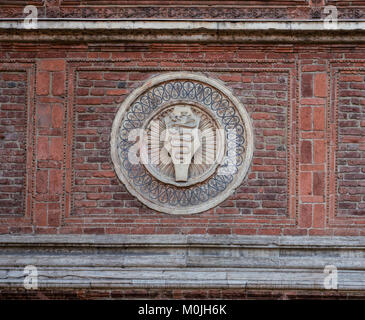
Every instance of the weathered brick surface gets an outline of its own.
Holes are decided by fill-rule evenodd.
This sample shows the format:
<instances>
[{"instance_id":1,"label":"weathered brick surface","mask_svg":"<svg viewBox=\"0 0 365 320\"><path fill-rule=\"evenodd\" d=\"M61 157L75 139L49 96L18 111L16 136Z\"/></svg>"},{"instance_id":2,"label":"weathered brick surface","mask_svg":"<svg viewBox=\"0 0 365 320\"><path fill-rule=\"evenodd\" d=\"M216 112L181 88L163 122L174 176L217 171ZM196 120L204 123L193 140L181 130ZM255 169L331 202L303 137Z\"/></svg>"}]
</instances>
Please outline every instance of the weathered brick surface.
<instances>
[{"instance_id":1,"label":"weathered brick surface","mask_svg":"<svg viewBox=\"0 0 365 320\"><path fill-rule=\"evenodd\" d=\"M339 84L338 109L338 120L337 118L338 130L337 165L338 202L337 215L354 215L365 216L365 90L365 75L363 74L354 74L342 75Z\"/></svg>"},{"instance_id":2,"label":"weathered brick surface","mask_svg":"<svg viewBox=\"0 0 365 320\"><path fill-rule=\"evenodd\" d=\"M26 170L26 124L27 120L26 105L26 72L5 72L0 71L0 215L24 215L25 180Z\"/></svg>"},{"instance_id":3,"label":"weathered brick surface","mask_svg":"<svg viewBox=\"0 0 365 320\"><path fill-rule=\"evenodd\" d=\"M123 100L133 88L141 86L144 81L157 73L139 72L84 72L78 73L78 79L75 109L74 164L73 214L116 214L130 216L135 213L154 221L153 210L147 209L135 201L118 180L114 172L110 157L110 146L109 142L112 123L118 108L118 102ZM288 94L288 74L272 73L265 72L245 73L244 80L242 73L235 72L230 74L222 74L207 73L207 77L214 77L225 81L227 85L240 99L252 116L255 136L255 150L250 178L247 183L238 189L234 197L224 203L222 209L217 211L211 216L217 218L223 214L229 214L232 218L247 215L263 214L270 215L287 215L287 142ZM209 227L205 221L201 222L196 216L196 227ZM183 223L180 228L186 227Z\"/></svg>"},{"instance_id":4,"label":"weathered brick surface","mask_svg":"<svg viewBox=\"0 0 365 320\"><path fill-rule=\"evenodd\" d=\"M325 132L326 128L326 109L328 85L325 71L327 67L327 60L321 60L319 56L302 54L301 69L301 84L302 92L300 102L299 136L300 146L299 186L300 192L299 219L299 226L305 228L309 229L309 234L327 233L318 229L322 221L318 214L326 215L325 210L319 211L318 209L321 203L325 203L326 177L325 172L327 151L326 146Z\"/></svg>"},{"instance_id":5,"label":"weathered brick surface","mask_svg":"<svg viewBox=\"0 0 365 320\"><path fill-rule=\"evenodd\" d=\"M32 191L32 206L28 206L33 220L23 224L1 216L0 233L151 234L182 234L299 235L364 235L363 209L364 204L362 159L364 155L363 138L364 119L362 84L364 77L362 71L341 72L335 77L336 68L349 68L348 58L362 59L361 48L350 51L343 49L311 49L293 46L291 50L262 45L254 47L231 45L168 44L138 44L128 47L106 48L101 52L95 52L82 45L76 50L69 46L25 52L3 49L3 55L15 59L29 58L35 67L35 95L34 130L29 130L30 124L25 125L25 112L29 113L30 101L25 102L26 94L20 93L22 86L33 87L30 78L10 78L26 75L17 71L1 72L9 78L3 81L17 83L15 88L3 88L2 99L18 97L19 110L10 110L7 101L1 104L1 113L7 115L19 113L14 120L24 124L16 128L15 150L18 158L35 154L32 163L17 163L18 171L3 170L2 181L19 181L19 190L10 194L20 202L12 209L14 213L22 213L24 189L20 190L25 175L34 163L35 169L28 191ZM169 71L183 70L204 74L223 82L245 106L249 113L254 128L255 148L252 164L245 180L234 195L218 206L204 213L185 216L176 216L158 213L147 208L129 194L116 177L111 163L109 142L111 125L119 105L136 88L155 75ZM26 132L35 143L26 150L23 146ZM5 133L11 127L7 124L0 129ZM260 60L252 60L255 54ZM16 158L7 156L6 161ZM336 217L342 218L339 225Z\"/></svg>"},{"instance_id":6,"label":"weathered brick surface","mask_svg":"<svg viewBox=\"0 0 365 320\"><path fill-rule=\"evenodd\" d=\"M332 299L347 300L354 299L361 300L365 299L365 295L363 291L312 290L279 290L227 289L200 289L192 288L188 289L174 288L163 289L159 288L149 289L63 289L40 289L36 290L14 289L8 288L0 290L0 299L12 300L16 299L39 300L57 300L61 299L74 300L114 299L112 300L131 299L164 299L187 300L199 299L200 300L243 300L256 300L260 299L269 300L321 299Z\"/></svg>"},{"instance_id":7,"label":"weathered brick surface","mask_svg":"<svg viewBox=\"0 0 365 320\"><path fill-rule=\"evenodd\" d=\"M37 88L44 88L41 90L36 90L37 95L36 116L36 169L35 182L37 193L35 199L36 200L35 209L33 213L34 223L39 233L51 233L55 232L55 228L60 226L62 213L62 202L64 190L64 133L64 118L65 110L64 102L66 86L65 59L59 59L56 54L56 59L48 56L37 63Z\"/></svg>"}]
</instances>

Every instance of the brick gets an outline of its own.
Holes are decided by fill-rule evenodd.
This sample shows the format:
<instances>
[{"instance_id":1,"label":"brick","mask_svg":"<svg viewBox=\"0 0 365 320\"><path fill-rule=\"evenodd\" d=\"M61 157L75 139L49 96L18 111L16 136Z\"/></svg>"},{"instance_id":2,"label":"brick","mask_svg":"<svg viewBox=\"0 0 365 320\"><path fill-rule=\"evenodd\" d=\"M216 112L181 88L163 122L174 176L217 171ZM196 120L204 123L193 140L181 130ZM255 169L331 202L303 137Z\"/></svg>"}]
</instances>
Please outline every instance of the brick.
<instances>
[{"instance_id":1,"label":"brick","mask_svg":"<svg viewBox=\"0 0 365 320\"><path fill-rule=\"evenodd\" d=\"M325 224L325 216L326 214L325 209L325 205L323 204L314 204L313 207L313 227L316 228L323 228Z\"/></svg>"},{"instance_id":2,"label":"brick","mask_svg":"<svg viewBox=\"0 0 365 320\"><path fill-rule=\"evenodd\" d=\"M51 137L50 146L50 159L55 160L62 160L63 158L63 138L61 137Z\"/></svg>"},{"instance_id":3,"label":"brick","mask_svg":"<svg viewBox=\"0 0 365 320\"><path fill-rule=\"evenodd\" d=\"M87 179L85 182L86 184L91 185L107 185L109 184L109 180L107 179Z\"/></svg>"},{"instance_id":4,"label":"brick","mask_svg":"<svg viewBox=\"0 0 365 320\"><path fill-rule=\"evenodd\" d=\"M300 136L301 136L302 139L321 139L325 138L325 133L320 131L308 132L304 132L302 131Z\"/></svg>"},{"instance_id":5,"label":"brick","mask_svg":"<svg viewBox=\"0 0 365 320\"><path fill-rule=\"evenodd\" d=\"M82 105L98 105L102 104L102 102L101 98L78 98L76 102L77 104Z\"/></svg>"},{"instance_id":6,"label":"brick","mask_svg":"<svg viewBox=\"0 0 365 320\"><path fill-rule=\"evenodd\" d=\"M22 74L16 73L4 73L2 77L2 80L7 81L22 81L26 80L26 78L25 73L20 73Z\"/></svg>"},{"instance_id":7,"label":"brick","mask_svg":"<svg viewBox=\"0 0 365 320\"><path fill-rule=\"evenodd\" d=\"M314 84L315 82L315 88L314 95L317 97L326 97L327 95L327 77L326 73L320 73L315 75Z\"/></svg>"},{"instance_id":8,"label":"brick","mask_svg":"<svg viewBox=\"0 0 365 320\"><path fill-rule=\"evenodd\" d=\"M106 93L108 95L114 96L115 95L119 96L120 95L124 95L128 93L128 90L124 89L115 89L111 90L107 90Z\"/></svg>"},{"instance_id":9,"label":"brick","mask_svg":"<svg viewBox=\"0 0 365 320\"><path fill-rule=\"evenodd\" d=\"M40 127L50 127L51 125L51 108L49 104L39 104L37 107L37 125Z\"/></svg>"},{"instance_id":10,"label":"brick","mask_svg":"<svg viewBox=\"0 0 365 320\"><path fill-rule=\"evenodd\" d=\"M313 195L309 195L307 196L301 196L301 202L304 203L320 203L324 201L324 197L323 196Z\"/></svg>"},{"instance_id":11,"label":"brick","mask_svg":"<svg viewBox=\"0 0 365 320\"><path fill-rule=\"evenodd\" d=\"M54 59L48 60L44 59L46 60L42 60L40 64L40 70L45 71L64 71L65 69L65 60L63 59Z\"/></svg>"},{"instance_id":12,"label":"brick","mask_svg":"<svg viewBox=\"0 0 365 320\"><path fill-rule=\"evenodd\" d=\"M115 177L115 172L113 171L96 171L95 173L94 171L93 177Z\"/></svg>"},{"instance_id":13,"label":"brick","mask_svg":"<svg viewBox=\"0 0 365 320\"><path fill-rule=\"evenodd\" d=\"M79 77L80 79L95 80L103 80L103 73L101 72L97 72L85 71L83 72L79 72Z\"/></svg>"},{"instance_id":14,"label":"brick","mask_svg":"<svg viewBox=\"0 0 365 320\"><path fill-rule=\"evenodd\" d=\"M45 96L49 94L50 80L50 74L47 72L38 72L37 77L37 84L36 91L37 95L40 95Z\"/></svg>"},{"instance_id":15,"label":"brick","mask_svg":"<svg viewBox=\"0 0 365 320\"><path fill-rule=\"evenodd\" d=\"M42 171L37 171L36 180L36 189L38 193L47 193L48 191L48 170L40 170Z\"/></svg>"},{"instance_id":16,"label":"brick","mask_svg":"<svg viewBox=\"0 0 365 320\"><path fill-rule=\"evenodd\" d=\"M358 75L341 75L340 77L340 81L349 82L363 82L364 80L364 76Z\"/></svg>"},{"instance_id":17,"label":"brick","mask_svg":"<svg viewBox=\"0 0 365 320\"><path fill-rule=\"evenodd\" d=\"M40 137L42 136L38 137L37 150L37 158L40 159L48 159L49 157L49 141L48 137Z\"/></svg>"},{"instance_id":18,"label":"brick","mask_svg":"<svg viewBox=\"0 0 365 320\"><path fill-rule=\"evenodd\" d=\"M52 107L52 127L55 128L62 128L63 126L63 124L64 110L62 105L54 104Z\"/></svg>"},{"instance_id":19,"label":"brick","mask_svg":"<svg viewBox=\"0 0 365 320\"><path fill-rule=\"evenodd\" d=\"M325 129L326 121L325 122L326 118L325 109L324 107L316 107L314 108L313 109L313 129L316 130L323 130Z\"/></svg>"},{"instance_id":20,"label":"brick","mask_svg":"<svg viewBox=\"0 0 365 320\"><path fill-rule=\"evenodd\" d=\"M259 229L258 232L259 235L280 235L282 230L279 228L262 228L264 229Z\"/></svg>"},{"instance_id":21,"label":"brick","mask_svg":"<svg viewBox=\"0 0 365 320\"><path fill-rule=\"evenodd\" d=\"M301 154L301 163L308 163L306 164L312 163L312 142L310 141L302 141L301 144L300 152Z\"/></svg>"},{"instance_id":22,"label":"brick","mask_svg":"<svg viewBox=\"0 0 365 320\"><path fill-rule=\"evenodd\" d=\"M310 107L304 107L300 108L300 128L303 130L311 130L312 128L312 108Z\"/></svg>"},{"instance_id":23,"label":"brick","mask_svg":"<svg viewBox=\"0 0 365 320\"><path fill-rule=\"evenodd\" d=\"M309 73L306 73L302 75L301 92L301 96L304 97L312 97L313 95L313 75Z\"/></svg>"},{"instance_id":24,"label":"brick","mask_svg":"<svg viewBox=\"0 0 365 320\"><path fill-rule=\"evenodd\" d=\"M325 169L325 164L314 164L316 165L308 164L301 164L300 167L300 171L324 171Z\"/></svg>"},{"instance_id":25,"label":"brick","mask_svg":"<svg viewBox=\"0 0 365 320\"><path fill-rule=\"evenodd\" d=\"M312 226L312 205L308 204L304 204L300 206L299 225L300 227L304 228L308 228Z\"/></svg>"},{"instance_id":26,"label":"brick","mask_svg":"<svg viewBox=\"0 0 365 320\"><path fill-rule=\"evenodd\" d=\"M322 163L326 162L326 146L325 141L321 140L316 140L314 141L313 142L313 148L314 150L313 155L314 163Z\"/></svg>"},{"instance_id":27,"label":"brick","mask_svg":"<svg viewBox=\"0 0 365 320\"><path fill-rule=\"evenodd\" d=\"M45 203L37 203L35 207L35 209L36 209L34 214L35 222L37 226L47 226L47 204Z\"/></svg>"},{"instance_id":28,"label":"brick","mask_svg":"<svg viewBox=\"0 0 365 320\"><path fill-rule=\"evenodd\" d=\"M325 71L325 66L321 65L306 65L302 67L302 71L305 72L314 72Z\"/></svg>"},{"instance_id":29,"label":"brick","mask_svg":"<svg viewBox=\"0 0 365 320\"><path fill-rule=\"evenodd\" d=\"M222 81L227 82L240 82L241 80L241 75L239 74L230 74L228 75L221 75L220 78Z\"/></svg>"},{"instance_id":30,"label":"brick","mask_svg":"<svg viewBox=\"0 0 365 320\"><path fill-rule=\"evenodd\" d=\"M52 94L55 96L60 96L64 95L65 91L65 73L63 72L54 72L52 75Z\"/></svg>"},{"instance_id":31,"label":"brick","mask_svg":"<svg viewBox=\"0 0 365 320\"><path fill-rule=\"evenodd\" d=\"M313 194L316 195L322 195L324 194L325 178L324 173L322 172L314 172L313 175Z\"/></svg>"},{"instance_id":32,"label":"brick","mask_svg":"<svg viewBox=\"0 0 365 320\"><path fill-rule=\"evenodd\" d=\"M149 74L143 73L130 73L129 76L129 80L132 81L139 81L143 80L142 81L147 79L148 75Z\"/></svg>"},{"instance_id":33,"label":"brick","mask_svg":"<svg viewBox=\"0 0 365 320\"><path fill-rule=\"evenodd\" d=\"M105 89L103 88L99 88L95 89L92 89L90 93L93 96L103 96L105 93Z\"/></svg>"},{"instance_id":34,"label":"brick","mask_svg":"<svg viewBox=\"0 0 365 320\"><path fill-rule=\"evenodd\" d=\"M233 234L244 235L254 235L258 232L257 231L255 228L245 229L239 228L235 228L237 229L233 229L232 232Z\"/></svg>"},{"instance_id":35,"label":"brick","mask_svg":"<svg viewBox=\"0 0 365 320\"><path fill-rule=\"evenodd\" d=\"M300 175L300 194L303 195L311 195L312 193L312 173L310 172L301 172Z\"/></svg>"},{"instance_id":36,"label":"brick","mask_svg":"<svg viewBox=\"0 0 365 320\"><path fill-rule=\"evenodd\" d=\"M62 170L50 170L49 175L49 192L52 193L61 194L63 190L63 177Z\"/></svg>"},{"instance_id":37,"label":"brick","mask_svg":"<svg viewBox=\"0 0 365 320\"><path fill-rule=\"evenodd\" d=\"M304 98L300 100L300 103L303 105L325 105L326 101L325 99L321 98Z\"/></svg>"},{"instance_id":38,"label":"brick","mask_svg":"<svg viewBox=\"0 0 365 320\"><path fill-rule=\"evenodd\" d=\"M59 209L57 210L48 210L48 218L47 222L49 227L56 227L60 225L61 217L61 210Z\"/></svg>"},{"instance_id":39,"label":"brick","mask_svg":"<svg viewBox=\"0 0 365 320\"><path fill-rule=\"evenodd\" d=\"M206 233L216 235L227 234L231 234L231 230L228 228L208 228L208 232Z\"/></svg>"},{"instance_id":40,"label":"brick","mask_svg":"<svg viewBox=\"0 0 365 320\"><path fill-rule=\"evenodd\" d=\"M119 81L123 80L127 80L127 73L113 72L107 72L109 73L104 73L104 80L115 80Z\"/></svg>"}]
</instances>

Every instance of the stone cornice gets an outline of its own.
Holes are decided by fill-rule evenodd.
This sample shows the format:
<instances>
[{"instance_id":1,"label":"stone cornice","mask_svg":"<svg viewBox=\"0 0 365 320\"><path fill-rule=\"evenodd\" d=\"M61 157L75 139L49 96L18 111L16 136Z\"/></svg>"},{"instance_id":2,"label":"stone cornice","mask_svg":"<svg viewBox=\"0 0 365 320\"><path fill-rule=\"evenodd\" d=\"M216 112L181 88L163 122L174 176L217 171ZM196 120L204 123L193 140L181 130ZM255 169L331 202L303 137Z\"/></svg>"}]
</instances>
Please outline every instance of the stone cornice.
<instances>
[{"instance_id":1,"label":"stone cornice","mask_svg":"<svg viewBox=\"0 0 365 320\"><path fill-rule=\"evenodd\" d=\"M338 270L338 290L365 290L365 241L363 237L304 237L244 236L143 235L139 236L113 235L108 236L86 235L2 235L0 239L0 287L23 287L24 275L24 266L33 265L38 269L38 288L167 288L233 288L252 289L315 289L324 290L325 266L334 265Z\"/></svg>"},{"instance_id":2,"label":"stone cornice","mask_svg":"<svg viewBox=\"0 0 365 320\"><path fill-rule=\"evenodd\" d=\"M123 248L128 247L151 246L170 247L209 247L232 248L236 247L259 248L282 248L326 249L337 249L348 248L365 250L365 237L325 236L315 237L317 236L260 236L216 235L212 236L200 235L0 235L0 247L25 246L36 246L41 247L45 246L58 247L76 247L80 246L95 247L119 247Z\"/></svg>"},{"instance_id":3,"label":"stone cornice","mask_svg":"<svg viewBox=\"0 0 365 320\"><path fill-rule=\"evenodd\" d=\"M354 20L338 21L338 26L334 29L328 29L322 20L315 21L301 20L286 21L270 20L267 19L263 20L254 19L250 20L229 19L231 20L221 19L187 19L183 20L163 19L148 20L140 19L83 19L79 18L63 19L45 19L38 19L37 30L139 30L184 30L188 31L201 30L225 31L266 30L289 31L356 31L365 30L365 20ZM16 29L25 30L23 19L0 19L0 29Z\"/></svg>"},{"instance_id":4,"label":"stone cornice","mask_svg":"<svg viewBox=\"0 0 365 320\"><path fill-rule=\"evenodd\" d=\"M337 29L326 29L322 21L222 21L204 20L206 21L192 20L177 21L165 20L152 21L132 20L79 19L39 19L36 29L25 29L22 19L0 19L0 41L25 42L116 42L124 41L147 42L208 42L231 43L358 43L365 42L365 21L339 21Z\"/></svg>"}]
</instances>

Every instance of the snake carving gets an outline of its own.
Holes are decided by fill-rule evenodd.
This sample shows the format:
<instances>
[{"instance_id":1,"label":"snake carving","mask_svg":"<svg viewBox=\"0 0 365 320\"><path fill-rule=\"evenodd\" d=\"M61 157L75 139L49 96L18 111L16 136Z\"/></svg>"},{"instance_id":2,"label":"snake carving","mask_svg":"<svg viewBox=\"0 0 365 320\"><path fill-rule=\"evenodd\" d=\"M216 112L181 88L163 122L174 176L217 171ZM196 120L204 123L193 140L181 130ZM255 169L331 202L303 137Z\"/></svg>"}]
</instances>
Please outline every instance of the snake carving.
<instances>
[{"instance_id":1,"label":"snake carving","mask_svg":"<svg viewBox=\"0 0 365 320\"><path fill-rule=\"evenodd\" d=\"M198 129L200 120L200 118L193 113L190 107L186 106L175 106L174 110L164 119L166 126L166 134L164 147L170 155L174 165L175 177L175 181L188 181L188 172L191 161L194 155L201 145Z\"/></svg>"}]
</instances>

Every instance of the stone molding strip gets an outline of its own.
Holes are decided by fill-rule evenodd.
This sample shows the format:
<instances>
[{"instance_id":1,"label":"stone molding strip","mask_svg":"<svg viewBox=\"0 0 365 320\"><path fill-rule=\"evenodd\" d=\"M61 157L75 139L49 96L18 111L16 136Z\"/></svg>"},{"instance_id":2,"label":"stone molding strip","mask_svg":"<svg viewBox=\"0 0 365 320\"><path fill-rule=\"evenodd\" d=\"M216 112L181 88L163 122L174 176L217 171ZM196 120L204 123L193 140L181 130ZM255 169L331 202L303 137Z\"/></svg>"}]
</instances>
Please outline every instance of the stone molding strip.
<instances>
[{"instance_id":1,"label":"stone molding strip","mask_svg":"<svg viewBox=\"0 0 365 320\"><path fill-rule=\"evenodd\" d=\"M263 42L278 43L282 42L309 43L344 43L365 42L365 21L339 21L337 29L326 29L323 21L248 21L178 20L174 21L168 20L115 20L95 19L38 19L37 29L24 29L23 19L0 19L0 41L25 41L29 42L36 41L55 41L59 42L76 41L102 42L109 41L129 41L184 42L201 41L246 43Z\"/></svg>"},{"instance_id":2,"label":"stone molding strip","mask_svg":"<svg viewBox=\"0 0 365 320\"><path fill-rule=\"evenodd\" d=\"M324 21L308 21L304 20L300 21L255 20L245 21L220 20L208 19L201 20L197 19L185 20L166 20L162 19L158 20L120 19L48 19L39 18L37 24L37 30L96 30L100 29L119 30L144 30L148 31L155 30L198 30L231 31L256 30L270 30L293 31L344 31L365 30L365 20L353 20L339 21L336 29L329 29L325 27ZM17 29L30 30L24 28L24 19L0 19L0 29Z\"/></svg>"},{"instance_id":3,"label":"stone molding strip","mask_svg":"<svg viewBox=\"0 0 365 320\"><path fill-rule=\"evenodd\" d=\"M0 287L23 287L25 265L35 265L38 269L38 288L107 288L230 288L255 289L324 289L324 280L327 275L323 272L325 265L335 265L338 270L338 290L365 290L365 237L306 237L242 236L146 235L137 236L115 235L106 236L98 235L25 235L19 236L3 234L0 238Z\"/></svg>"}]
</instances>

